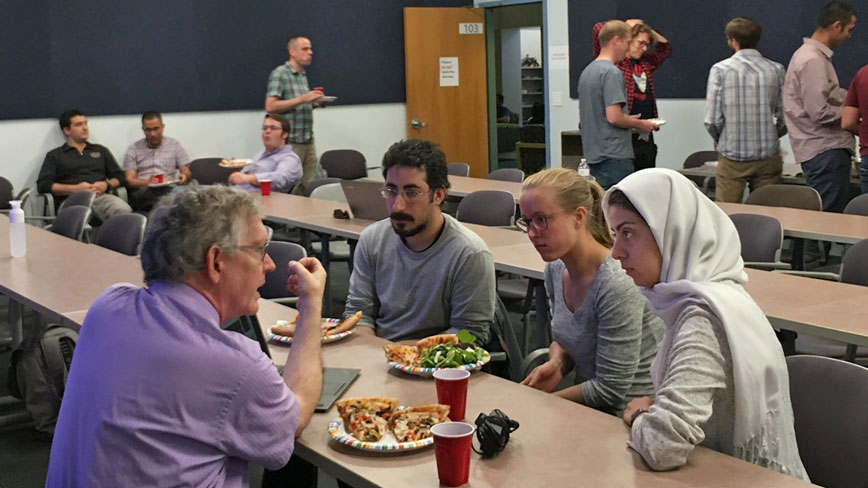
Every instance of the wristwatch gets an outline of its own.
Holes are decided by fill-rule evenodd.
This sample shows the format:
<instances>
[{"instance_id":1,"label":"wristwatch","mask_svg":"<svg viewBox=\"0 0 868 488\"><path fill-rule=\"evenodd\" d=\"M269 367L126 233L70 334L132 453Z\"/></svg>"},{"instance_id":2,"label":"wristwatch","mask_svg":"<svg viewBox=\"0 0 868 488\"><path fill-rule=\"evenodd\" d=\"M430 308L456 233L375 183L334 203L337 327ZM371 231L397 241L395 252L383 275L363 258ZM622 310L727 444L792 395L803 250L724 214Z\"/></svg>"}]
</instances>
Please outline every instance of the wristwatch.
<instances>
[{"instance_id":1,"label":"wristwatch","mask_svg":"<svg viewBox=\"0 0 868 488\"><path fill-rule=\"evenodd\" d=\"M110 182L110 179L106 179L105 181L107 185L107 187L106 191L108 191L112 189L112 186Z\"/></svg>"},{"instance_id":2,"label":"wristwatch","mask_svg":"<svg viewBox=\"0 0 868 488\"><path fill-rule=\"evenodd\" d=\"M639 408L637 409L631 413L629 420L629 425L632 426L635 420L642 414L647 413L648 409L644 408Z\"/></svg>"}]
</instances>

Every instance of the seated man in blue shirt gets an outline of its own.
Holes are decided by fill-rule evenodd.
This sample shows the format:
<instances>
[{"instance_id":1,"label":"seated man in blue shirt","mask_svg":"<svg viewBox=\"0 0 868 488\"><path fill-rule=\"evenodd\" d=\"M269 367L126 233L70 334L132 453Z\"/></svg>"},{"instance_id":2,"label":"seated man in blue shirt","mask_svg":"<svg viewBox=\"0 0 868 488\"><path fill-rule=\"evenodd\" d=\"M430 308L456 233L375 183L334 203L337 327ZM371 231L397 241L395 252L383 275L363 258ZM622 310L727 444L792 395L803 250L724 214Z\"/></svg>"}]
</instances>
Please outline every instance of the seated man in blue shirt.
<instances>
[{"instance_id":1,"label":"seated man in blue shirt","mask_svg":"<svg viewBox=\"0 0 868 488\"><path fill-rule=\"evenodd\" d=\"M262 128L262 138L265 149L254 157L254 163L247 166L239 172L232 173L229 178L229 183L249 191L257 191L261 181L266 180L271 180L271 190L275 192L288 193L302 178L302 166L299 158L287 142L290 131L290 123L283 115L270 113L265 116Z\"/></svg>"}]
</instances>

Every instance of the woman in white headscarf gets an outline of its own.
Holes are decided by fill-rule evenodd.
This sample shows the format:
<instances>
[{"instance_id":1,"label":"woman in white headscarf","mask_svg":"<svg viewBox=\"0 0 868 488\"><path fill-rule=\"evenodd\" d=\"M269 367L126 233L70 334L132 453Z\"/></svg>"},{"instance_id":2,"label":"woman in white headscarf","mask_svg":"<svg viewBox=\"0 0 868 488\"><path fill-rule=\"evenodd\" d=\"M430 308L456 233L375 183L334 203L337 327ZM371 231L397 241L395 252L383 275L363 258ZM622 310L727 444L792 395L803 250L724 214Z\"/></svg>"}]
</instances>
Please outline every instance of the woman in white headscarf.
<instances>
[{"instance_id":1,"label":"woman in white headscarf","mask_svg":"<svg viewBox=\"0 0 868 488\"><path fill-rule=\"evenodd\" d=\"M631 445L653 469L664 470L683 465L695 445L701 445L800 479L808 479L799 456L795 435L787 369L782 350L767 318L742 287L746 282L738 235L729 217L685 178L672 170L650 169L632 174L610 189L602 200L608 223L616 235L612 254L648 298L653 311L663 319L667 330L651 369L656 394L653 400L646 397L631 401L623 415L632 432Z\"/></svg>"}]
</instances>

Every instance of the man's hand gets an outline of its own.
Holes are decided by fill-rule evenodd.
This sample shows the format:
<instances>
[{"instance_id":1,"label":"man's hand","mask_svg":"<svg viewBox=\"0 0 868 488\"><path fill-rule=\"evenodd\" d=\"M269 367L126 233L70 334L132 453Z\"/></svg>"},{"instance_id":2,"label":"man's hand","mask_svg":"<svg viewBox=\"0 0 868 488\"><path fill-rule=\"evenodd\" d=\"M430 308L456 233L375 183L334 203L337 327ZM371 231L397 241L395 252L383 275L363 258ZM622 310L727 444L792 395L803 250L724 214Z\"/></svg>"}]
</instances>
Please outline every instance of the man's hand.
<instances>
[{"instance_id":1,"label":"man's hand","mask_svg":"<svg viewBox=\"0 0 868 488\"><path fill-rule=\"evenodd\" d=\"M633 416L634 412L640 409L647 410L653 405L653 400L649 397L640 397L629 402L623 413L623 420L629 427L635 419Z\"/></svg>"},{"instance_id":2,"label":"man's hand","mask_svg":"<svg viewBox=\"0 0 868 488\"><path fill-rule=\"evenodd\" d=\"M323 97L324 93L316 90L312 90L307 93L301 96L304 103L311 103L318 99Z\"/></svg>"},{"instance_id":3,"label":"man's hand","mask_svg":"<svg viewBox=\"0 0 868 488\"><path fill-rule=\"evenodd\" d=\"M629 115L629 117L635 119L636 125L635 129L645 132L650 132L654 131L659 130L659 126L655 123L647 119L640 119L641 114Z\"/></svg>"},{"instance_id":4,"label":"man's hand","mask_svg":"<svg viewBox=\"0 0 868 488\"><path fill-rule=\"evenodd\" d=\"M88 185L90 186L84 189L89 189L94 192L97 196L101 195L108 191L108 183L105 181L99 181Z\"/></svg>"},{"instance_id":5,"label":"man's hand","mask_svg":"<svg viewBox=\"0 0 868 488\"><path fill-rule=\"evenodd\" d=\"M230 174L228 180L230 184L235 185L243 184L247 183L252 184L258 181L254 175L250 175L239 172L241 171L237 171Z\"/></svg>"},{"instance_id":6,"label":"man's hand","mask_svg":"<svg viewBox=\"0 0 868 488\"><path fill-rule=\"evenodd\" d=\"M179 172L178 175L178 180L179 184L185 184L188 182L188 178L186 174L183 172Z\"/></svg>"},{"instance_id":7,"label":"man's hand","mask_svg":"<svg viewBox=\"0 0 868 488\"><path fill-rule=\"evenodd\" d=\"M287 264L290 275L287 285L288 290L299 297L300 300L321 300L323 295L327 276L325 270L320 262L315 257L307 257L297 261L291 261Z\"/></svg>"},{"instance_id":8,"label":"man's hand","mask_svg":"<svg viewBox=\"0 0 868 488\"><path fill-rule=\"evenodd\" d=\"M542 391L549 392L554 390L563 378L560 365L550 361L548 361L537 367L520 383Z\"/></svg>"},{"instance_id":9,"label":"man's hand","mask_svg":"<svg viewBox=\"0 0 868 488\"><path fill-rule=\"evenodd\" d=\"M159 183L159 181L156 175L152 175L148 180L149 184L155 184Z\"/></svg>"}]
</instances>

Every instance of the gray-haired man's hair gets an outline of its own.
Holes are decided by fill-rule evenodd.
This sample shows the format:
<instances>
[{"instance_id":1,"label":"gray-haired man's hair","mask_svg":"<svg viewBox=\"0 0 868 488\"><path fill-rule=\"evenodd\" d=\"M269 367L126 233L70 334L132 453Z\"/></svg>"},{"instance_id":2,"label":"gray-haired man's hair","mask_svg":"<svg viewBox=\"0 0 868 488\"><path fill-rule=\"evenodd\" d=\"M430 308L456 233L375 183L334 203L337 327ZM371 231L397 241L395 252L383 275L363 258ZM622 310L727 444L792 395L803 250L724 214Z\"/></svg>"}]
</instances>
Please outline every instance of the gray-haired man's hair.
<instances>
[{"instance_id":1,"label":"gray-haired man's hair","mask_svg":"<svg viewBox=\"0 0 868 488\"><path fill-rule=\"evenodd\" d=\"M141 256L145 284L149 285L156 281L178 281L192 272L204 269L206 265L206 252L213 244L229 252L239 245L241 232L252 219L260 220L263 215L262 205L249 193L240 189L223 186L204 186L192 185L171 193L162 199L151 215L145 233Z\"/></svg>"}]
</instances>

